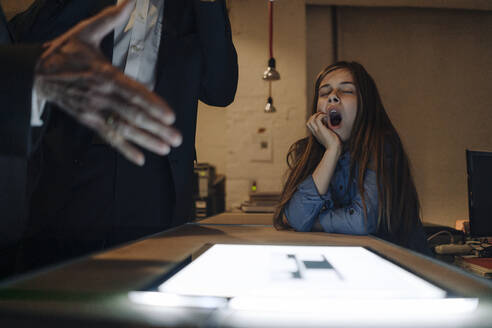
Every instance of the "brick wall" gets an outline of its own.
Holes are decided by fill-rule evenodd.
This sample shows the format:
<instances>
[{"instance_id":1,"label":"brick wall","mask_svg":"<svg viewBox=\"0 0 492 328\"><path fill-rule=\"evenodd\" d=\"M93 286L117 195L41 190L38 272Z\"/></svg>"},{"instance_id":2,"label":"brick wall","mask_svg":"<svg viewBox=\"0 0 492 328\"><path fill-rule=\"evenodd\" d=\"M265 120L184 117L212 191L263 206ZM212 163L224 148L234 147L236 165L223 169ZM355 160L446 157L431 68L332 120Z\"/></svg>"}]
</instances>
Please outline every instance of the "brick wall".
<instances>
[{"instance_id":1,"label":"brick wall","mask_svg":"<svg viewBox=\"0 0 492 328\"><path fill-rule=\"evenodd\" d=\"M247 199L250 182L256 179L259 191L280 191L283 175L286 169L285 156L290 144L305 135L306 87L306 17L304 0L279 1L275 3L274 32L274 54L281 77L280 81L273 82L273 98L277 112L273 114L263 113L268 95L268 83L262 80L262 75L267 66L268 56L268 30L267 1L251 0L230 0L230 15L234 41L239 57L239 84L235 102L226 109L211 108L200 104L197 137L198 161L211 163L217 166L219 173L226 174L227 209L232 209L238 206L243 200ZM254 161L255 142L254 137L260 128L266 131L262 134L270 135L272 154L270 161Z\"/></svg>"}]
</instances>

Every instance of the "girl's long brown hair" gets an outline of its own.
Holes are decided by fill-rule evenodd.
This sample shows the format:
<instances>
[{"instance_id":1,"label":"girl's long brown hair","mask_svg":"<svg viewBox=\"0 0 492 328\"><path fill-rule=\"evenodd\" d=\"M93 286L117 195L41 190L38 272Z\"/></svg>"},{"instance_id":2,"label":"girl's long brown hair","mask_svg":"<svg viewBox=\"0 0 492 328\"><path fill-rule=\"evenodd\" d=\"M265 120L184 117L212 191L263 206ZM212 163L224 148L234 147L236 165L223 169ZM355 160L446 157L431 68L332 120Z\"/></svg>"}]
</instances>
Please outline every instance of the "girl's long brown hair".
<instances>
[{"instance_id":1,"label":"girl's long brown hair","mask_svg":"<svg viewBox=\"0 0 492 328\"><path fill-rule=\"evenodd\" d=\"M416 189L412 177L408 159L400 139L383 106L381 99L374 81L362 65L356 62L338 62L325 68L318 76L316 80L312 114L317 113L317 104L320 84L327 74L337 69L346 69L351 72L356 86L358 99L358 111L350 137L345 146L350 153L351 160L350 169L350 182L353 177L357 177L357 187L362 199L365 213L366 205L364 195L364 184L365 173L369 166L376 170L378 185L378 203L379 207L378 224L378 233L387 237L398 244L404 245L408 244L408 237L411 232L420 222L420 206ZM290 228L283 220L284 211L285 207L297 189L299 184L312 174L321 159L325 149L311 134L307 137L299 140L292 145L287 153L288 175L282 193L280 203L274 215L274 226L278 229L286 229Z\"/></svg>"}]
</instances>

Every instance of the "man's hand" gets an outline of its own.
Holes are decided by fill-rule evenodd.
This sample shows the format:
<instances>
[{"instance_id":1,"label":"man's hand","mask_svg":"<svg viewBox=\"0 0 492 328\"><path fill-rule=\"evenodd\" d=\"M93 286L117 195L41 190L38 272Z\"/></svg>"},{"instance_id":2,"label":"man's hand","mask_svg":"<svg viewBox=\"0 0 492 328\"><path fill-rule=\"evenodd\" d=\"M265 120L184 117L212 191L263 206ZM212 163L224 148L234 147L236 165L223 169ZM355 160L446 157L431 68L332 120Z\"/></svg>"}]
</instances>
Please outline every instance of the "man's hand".
<instances>
[{"instance_id":1,"label":"man's hand","mask_svg":"<svg viewBox=\"0 0 492 328\"><path fill-rule=\"evenodd\" d=\"M164 155L170 153L170 146L177 147L182 143L181 133L169 126L175 122L175 115L165 101L139 83L127 77L107 61L99 49L102 39L117 26L127 21L135 5L135 0L129 0L118 6L109 7L97 15L80 23L61 36L47 44L47 50L43 54L36 68L34 86L39 96L56 104L81 123L96 131L102 138L118 150L131 161L142 166L145 160L143 154L131 142L158 154Z\"/></svg>"}]
</instances>

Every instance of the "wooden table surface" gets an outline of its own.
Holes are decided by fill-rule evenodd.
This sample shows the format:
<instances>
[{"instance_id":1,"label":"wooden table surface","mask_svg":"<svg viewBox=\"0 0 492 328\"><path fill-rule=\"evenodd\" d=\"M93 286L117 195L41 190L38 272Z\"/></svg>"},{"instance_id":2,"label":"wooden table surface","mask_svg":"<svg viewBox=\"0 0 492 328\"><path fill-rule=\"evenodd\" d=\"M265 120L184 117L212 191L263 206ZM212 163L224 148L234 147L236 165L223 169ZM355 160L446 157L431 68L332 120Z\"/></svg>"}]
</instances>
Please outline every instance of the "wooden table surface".
<instances>
[{"instance_id":1,"label":"wooden table surface","mask_svg":"<svg viewBox=\"0 0 492 328\"><path fill-rule=\"evenodd\" d=\"M0 289L0 328L14 325L62 326L85 327L89 324L95 327L99 324L104 327L119 326L200 326L209 319L213 311L181 308L158 308L134 304L128 300L128 292L145 288L156 281L183 260L200 252L204 245L214 243L292 245L335 245L368 247L432 282L452 292L465 297L478 297L480 301L479 311L457 326L492 326L492 283L477 278L457 268L420 255L371 236L356 236L321 233L302 233L290 231L276 231L271 225L272 214L225 213L214 217L166 231L132 243L56 266L3 283ZM226 320L219 323L223 326L241 326Z\"/></svg>"}]
</instances>

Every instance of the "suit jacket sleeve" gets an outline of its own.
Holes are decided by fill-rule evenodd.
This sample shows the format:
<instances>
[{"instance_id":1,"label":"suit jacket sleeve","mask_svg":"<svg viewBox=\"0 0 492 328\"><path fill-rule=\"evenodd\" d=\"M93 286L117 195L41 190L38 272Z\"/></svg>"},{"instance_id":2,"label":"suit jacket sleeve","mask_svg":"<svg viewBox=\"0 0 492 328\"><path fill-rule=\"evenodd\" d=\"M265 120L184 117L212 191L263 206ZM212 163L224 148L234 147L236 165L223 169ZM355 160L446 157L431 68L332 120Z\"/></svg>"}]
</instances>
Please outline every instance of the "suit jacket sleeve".
<instances>
[{"instance_id":1,"label":"suit jacket sleeve","mask_svg":"<svg viewBox=\"0 0 492 328\"><path fill-rule=\"evenodd\" d=\"M204 62L203 74L201 81L201 85L200 100L212 106L228 106L234 99L237 87L238 77L238 70L237 55L232 40L230 23L228 17L224 0L218 0L213 2L207 1L194 0L197 20L197 28L203 54Z\"/></svg>"},{"instance_id":2,"label":"suit jacket sleeve","mask_svg":"<svg viewBox=\"0 0 492 328\"><path fill-rule=\"evenodd\" d=\"M30 125L31 105L31 97L35 65L42 51L41 45L4 45L0 47L0 154L11 156L25 157L29 155L31 146L31 129Z\"/></svg>"}]
</instances>

